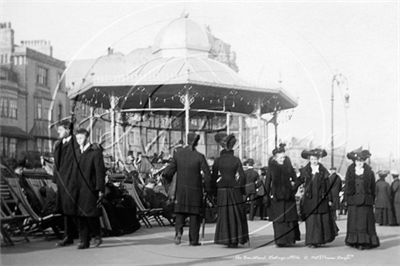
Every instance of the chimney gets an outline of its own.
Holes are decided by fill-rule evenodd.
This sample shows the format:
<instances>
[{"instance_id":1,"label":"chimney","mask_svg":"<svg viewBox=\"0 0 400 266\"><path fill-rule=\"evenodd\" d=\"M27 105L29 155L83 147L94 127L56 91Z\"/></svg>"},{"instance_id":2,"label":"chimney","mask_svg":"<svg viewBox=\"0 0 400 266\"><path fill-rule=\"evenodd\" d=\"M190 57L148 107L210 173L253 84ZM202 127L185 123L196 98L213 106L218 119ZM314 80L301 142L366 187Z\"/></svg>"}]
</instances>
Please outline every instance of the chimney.
<instances>
[{"instance_id":1,"label":"chimney","mask_svg":"<svg viewBox=\"0 0 400 266\"><path fill-rule=\"evenodd\" d=\"M42 40L24 40L26 41L21 41L21 46L29 48L52 57L53 48L52 47L50 43L50 41Z\"/></svg>"}]
</instances>

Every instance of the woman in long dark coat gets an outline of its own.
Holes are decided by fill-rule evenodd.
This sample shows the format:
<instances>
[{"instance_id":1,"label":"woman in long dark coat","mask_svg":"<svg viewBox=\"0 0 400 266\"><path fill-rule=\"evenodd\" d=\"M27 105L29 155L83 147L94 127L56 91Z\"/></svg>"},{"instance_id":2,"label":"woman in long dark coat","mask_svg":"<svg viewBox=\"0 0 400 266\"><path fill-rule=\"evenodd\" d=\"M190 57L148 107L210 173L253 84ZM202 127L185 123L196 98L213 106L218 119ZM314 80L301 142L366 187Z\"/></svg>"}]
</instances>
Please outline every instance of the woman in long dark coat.
<instances>
[{"instance_id":1,"label":"woman in long dark coat","mask_svg":"<svg viewBox=\"0 0 400 266\"><path fill-rule=\"evenodd\" d=\"M374 213L373 212L373 207L375 200L375 176L370 166L364 162L371 156L368 150L363 150L359 149L351 152L346 156L354 162L348 167L345 180L345 188L344 201L348 208L347 227L346 239L345 240L346 245L360 249L365 249L378 247L380 245L378 237L376 233Z\"/></svg>"},{"instance_id":2,"label":"woman in long dark coat","mask_svg":"<svg viewBox=\"0 0 400 266\"><path fill-rule=\"evenodd\" d=\"M389 171L379 171L378 174L380 178L376 183L376 190L375 213L375 220L377 224L382 225L395 225L396 223L392 203L392 196L390 184L385 181L386 176L389 174Z\"/></svg>"},{"instance_id":3,"label":"woman in long dark coat","mask_svg":"<svg viewBox=\"0 0 400 266\"><path fill-rule=\"evenodd\" d=\"M90 247L90 234L95 235L95 246L98 246L102 243L99 217L100 213L97 207L97 203L100 198L104 197L105 183L105 169L102 151L101 147L96 144L90 144L88 141L89 132L85 129L78 129L76 132L76 138L79 145L77 152L78 167L77 172L78 179L77 196L77 200L76 204L78 209L77 214L80 239L80 244L77 249L85 249Z\"/></svg>"},{"instance_id":4,"label":"woman in long dark coat","mask_svg":"<svg viewBox=\"0 0 400 266\"><path fill-rule=\"evenodd\" d=\"M216 158L212 168L212 184L218 188L217 197L218 215L215 234L214 243L226 245L232 248L236 248L239 244L243 245L249 241L248 228L244 198L246 177L240 159L233 155L233 147L236 142L236 139L233 134L220 139L217 137L222 136L217 134L215 139L225 148L220 152L220 157ZM239 174L239 179L235 178L237 173Z\"/></svg>"},{"instance_id":5,"label":"woman in long dark coat","mask_svg":"<svg viewBox=\"0 0 400 266\"><path fill-rule=\"evenodd\" d=\"M326 150L316 149L311 151L305 150L301 153L302 158L310 160L308 164L300 170L300 178L304 183L304 190L305 190L302 203L303 205L303 215L306 225L306 230L305 245L315 248L319 246L333 241L337 235L338 230L330 209L333 200L330 184L328 171L319 161L319 159L327 155Z\"/></svg>"},{"instance_id":6,"label":"woman in long dark coat","mask_svg":"<svg viewBox=\"0 0 400 266\"><path fill-rule=\"evenodd\" d=\"M300 184L300 181L297 177L290 160L285 154L284 144L281 144L280 147L273 150L273 156L269 161L269 166L266 175L266 192L268 196L267 203L269 207L268 212L269 216L269 220L273 222L275 244L279 247L294 245L296 240L300 240L300 233L298 225L298 216L295 196L297 189Z\"/></svg>"},{"instance_id":7,"label":"woman in long dark coat","mask_svg":"<svg viewBox=\"0 0 400 266\"><path fill-rule=\"evenodd\" d=\"M391 173L393 180L392 184L391 185L391 191L393 200L394 212L395 212L396 224L399 225L400 223L400 187L399 174L396 170L392 170Z\"/></svg>"}]
</instances>

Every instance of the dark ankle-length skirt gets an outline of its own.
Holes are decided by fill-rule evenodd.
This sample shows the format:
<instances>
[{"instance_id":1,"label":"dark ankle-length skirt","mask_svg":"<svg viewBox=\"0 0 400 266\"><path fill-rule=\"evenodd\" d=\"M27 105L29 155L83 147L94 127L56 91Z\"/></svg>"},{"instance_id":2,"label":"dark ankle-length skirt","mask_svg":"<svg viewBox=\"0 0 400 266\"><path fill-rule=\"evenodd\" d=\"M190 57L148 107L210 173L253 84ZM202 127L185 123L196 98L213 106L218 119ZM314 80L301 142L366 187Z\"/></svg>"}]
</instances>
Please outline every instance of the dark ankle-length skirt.
<instances>
[{"instance_id":1,"label":"dark ankle-length skirt","mask_svg":"<svg viewBox=\"0 0 400 266\"><path fill-rule=\"evenodd\" d=\"M395 216L392 208L375 208L375 222L380 225L395 225L396 223Z\"/></svg>"},{"instance_id":2,"label":"dark ankle-length skirt","mask_svg":"<svg viewBox=\"0 0 400 266\"><path fill-rule=\"evenodd\" d=\"M296 240L299 241L300 239L300 232L299 228L298 223L297 221L293 221L289 222L273 222L274 236L275 244L280 245L291 245L295 244Z\"/></svg>"},{"instance_id":3,"label":"dark ankle-length skirt","mask_svg":"<svg viewBox=\"0 0 400 266\"><path fill-rule=\"evenodd\" d=\"M338 234L339 230L332 216L331 211L323 214L313 214L309 215L305 222L306 226L305 245L316 245L329 243L333 241Z\"/></svg>"},{"instance_id":4,"label":"dark ankle-length skirt","mask_svg":"<svg viewBox=\"0 0 400 266\"><path fill-rule=\"evenodd\" d=\"M373 211L372 206L358 206L350 205L348 207L347 232L345 241L346 245L351 246L361 245L366 246L370 248L378 247L380 245L375 226L375 220Z\"/></svg>"},{"instance_id":5,"label":"dark ankle-length skirt","mask_svg":"<svg viewBox=\"0 0 400 266\"><path fill-rule=\"evenodd\" d=\"M224 188L219 188L218 191L218 200L217 198L218 214L215 234L214 243L218 244L231 245L244 244L249 241L248 228L245 205L240 189Z\"/></svg>"}]
</instances>

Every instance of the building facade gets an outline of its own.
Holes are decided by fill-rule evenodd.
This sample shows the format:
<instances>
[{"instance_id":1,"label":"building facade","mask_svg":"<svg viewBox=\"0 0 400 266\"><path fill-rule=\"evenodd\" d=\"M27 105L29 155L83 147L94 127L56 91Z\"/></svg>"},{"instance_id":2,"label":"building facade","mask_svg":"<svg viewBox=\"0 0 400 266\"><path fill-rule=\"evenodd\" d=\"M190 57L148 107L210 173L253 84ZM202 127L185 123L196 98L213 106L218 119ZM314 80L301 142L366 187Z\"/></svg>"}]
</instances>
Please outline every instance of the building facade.
<instances>
[{"instance_id":1,"label":"building facade","mask_svg":"<svg viewBox=\"0 0 400 266\"><path fill-rule=\"evenodd\" d=\"M10 23L0 23L1 39L0 55L1 69L0 97L1 125L0 155L6 158L14 158L18 160L26 159L32 163L37 163L40 155L51 152L53 143L57 138L57 134L54 128L49 128L53 123L69 115L69 100L66 93L65 82L63 78L63 73L66 67L64 62L53 57L53 49L49 41L40 40L26 41L21 41L20 45L15 45L14 32Z\"/></svg>"}]
</instances>

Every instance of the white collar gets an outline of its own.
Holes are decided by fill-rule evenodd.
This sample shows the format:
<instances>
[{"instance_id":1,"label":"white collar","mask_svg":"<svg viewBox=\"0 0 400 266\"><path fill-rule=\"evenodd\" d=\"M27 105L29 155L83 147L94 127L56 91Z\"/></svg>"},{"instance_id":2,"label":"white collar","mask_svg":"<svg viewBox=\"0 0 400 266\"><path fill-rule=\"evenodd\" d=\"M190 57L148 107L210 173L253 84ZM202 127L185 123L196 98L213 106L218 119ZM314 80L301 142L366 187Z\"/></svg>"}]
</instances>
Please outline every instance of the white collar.
<instances>
[{"instance_id":1,"label":"white collar","mask_svg":"<svg viewBox=\"0 0 400 266\"><path fill-rule=\"evenodd\" d=\"M80 147L82 154L86 149L87 151L87 149L90 145L89 141L87 144L86 142L86 145L82 147Z\"/></svg>"},{"instance_id":2,"label":"white collar","mask_svg":"<svg viewBox=\"0 0 400 266\"><path fill-rule=\"evenodd\" d=\"M319 164L315 165L311 165L312 173L312 174L319 173Z\"/></svg>"},{"instance_id":3,"label":"white collar","mask_svg":"<svg viewBox=\"0 0 400 266\"><path fill-rule=\"evenodd\" d=\"M62 139L62 143L64 144L70 141L70 140L72 136L68 136L68 137Z\"/></svg>"}]
</instances>

